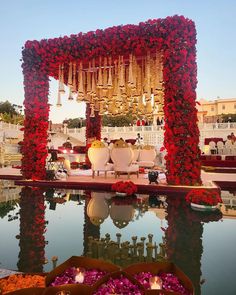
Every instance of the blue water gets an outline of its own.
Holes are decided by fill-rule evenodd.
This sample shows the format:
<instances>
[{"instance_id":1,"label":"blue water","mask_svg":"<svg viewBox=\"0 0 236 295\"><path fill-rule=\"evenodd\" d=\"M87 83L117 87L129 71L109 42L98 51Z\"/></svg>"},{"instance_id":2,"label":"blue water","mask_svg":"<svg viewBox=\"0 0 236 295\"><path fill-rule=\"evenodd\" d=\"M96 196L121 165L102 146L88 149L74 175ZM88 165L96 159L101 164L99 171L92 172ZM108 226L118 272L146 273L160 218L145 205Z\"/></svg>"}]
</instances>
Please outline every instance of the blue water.
<instances>
[{"instance_id":1,"label":"blue water","mask_svg":"<svg viewBox=\"0 0 236 295\"><path fill-rule=\"evenodd\" d=\"M196 294L223 294L232 295L236 294L236 282L235 278L236 268L236 220L224 218L220 212L208 214L194 212L184 204L184 196L171 195L166 198L158 196L139 195L128 204L114 198L114 194L102 192L98 193L72 190L64 191L53 190L47 191L36 189L22 188L18 201L0 202L0 235L1 239L0 248L0 268L18 269L27 272L51 271L52 267L51 256L58 256L58 265L73 255L83 255L87 253L89 248L88 237L103 238L108 232L112 240L116 241L116 233L121 233L121 241L132 241L132 236L136 236L139 242L141 237L146 237L146 243L148 234L153 234L153 242L160 243L164 241L166 249L164 255L174 262L188 275L195 285ZM5 200L3 195L0 200Z\"/></svg>"}]
</instances>

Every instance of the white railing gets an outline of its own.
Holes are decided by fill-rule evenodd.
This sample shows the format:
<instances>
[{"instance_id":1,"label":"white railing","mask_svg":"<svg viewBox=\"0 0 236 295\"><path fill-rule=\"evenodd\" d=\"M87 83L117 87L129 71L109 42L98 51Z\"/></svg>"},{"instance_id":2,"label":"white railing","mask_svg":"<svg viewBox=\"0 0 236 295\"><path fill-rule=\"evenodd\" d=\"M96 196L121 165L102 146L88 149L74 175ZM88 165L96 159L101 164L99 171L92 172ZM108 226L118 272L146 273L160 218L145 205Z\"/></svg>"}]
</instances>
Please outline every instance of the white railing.
<instances>
[{"instance_id":1,"label":"white railing","mask_svg":"<svg viewBox=\"0 0 236 295\"><path fill-rule=\"evenodd\" d=\"M0 129L6 129L15 130L19 130L24 126L22 126L18 124L14 124L8 123L1 121L0 122Z\"/></svg>"},{"instance_id":2,"label":"white railing","mask_svg":"<svg viewBox=\"0 0 236 295\"><path fill-rule=\"evenodd\" d=\"M106 137L111 140L112 139L122 138L125 139L137 138L137 133L140 133L144 140L144 143L153 145L158 146L163 146L164 134L163 126L138 126L116 127L110 127L104 126L102 129L102 138ZM232 132L236 133L236 123L214 123L216 124L210 123L199 123L200 139L200 146L202 147L204 144L204 139L211 137L220 137L226 140L227 136ZM68 129L68 134L78 139L83 142L85 142L85 127L81 128Z\"/></svg>"},{"instance_id":3,"label":"white railing","mask_svg":"<svg viewBox=\"0 0 236 295\"><path fill-rule=\"evenodd\" d=\"M200 130L201 129L206 129L204 130L213 129L236 129L236 122L229 122L225 123L199 123L198 125Z\"/></svg>"}]
</instances>

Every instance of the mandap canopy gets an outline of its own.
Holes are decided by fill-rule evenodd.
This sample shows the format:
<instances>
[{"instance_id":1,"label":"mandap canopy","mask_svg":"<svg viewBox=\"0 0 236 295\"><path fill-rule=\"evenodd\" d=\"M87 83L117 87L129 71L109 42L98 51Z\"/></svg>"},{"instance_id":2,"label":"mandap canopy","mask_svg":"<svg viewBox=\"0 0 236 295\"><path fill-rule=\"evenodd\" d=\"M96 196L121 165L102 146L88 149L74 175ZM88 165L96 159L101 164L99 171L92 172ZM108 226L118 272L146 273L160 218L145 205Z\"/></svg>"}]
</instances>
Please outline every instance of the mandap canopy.
<instances>
[{"instance_id":1,"label":"mandap canopy","mask_svg":"<svg viewBox=\"0 0 236 295\"><path fill-rule=\"evenodd\" d=\"M87 138L93 137L100 138L101 128L97 121L102 113L106 113L114 116L130 112L137 116L144 115L150 119L156 104L164 113L165 123L164 146L167 151L166 159L167 177L168 184L177 184L194 185L200 183L200 167L199 132L197 124L196 95L197 74L196 57L196 32L194 22L182 16L175 16L164 19L158 19L142 22L138 25L129 25L113 27L104 30L100 30L52 39L37 41L27 41L22 52L25 95L25 113L22 170L23 176L28 179L45 179L45 165L47 154L47 138L49 107L48 101L49 83L49 76L59 80L58 98L57 105L61 105L61 96L64 92L64 85L70 86L69 100L74 98L79 102L83 101L87 103Z\"/></svg>"}]
</instances>

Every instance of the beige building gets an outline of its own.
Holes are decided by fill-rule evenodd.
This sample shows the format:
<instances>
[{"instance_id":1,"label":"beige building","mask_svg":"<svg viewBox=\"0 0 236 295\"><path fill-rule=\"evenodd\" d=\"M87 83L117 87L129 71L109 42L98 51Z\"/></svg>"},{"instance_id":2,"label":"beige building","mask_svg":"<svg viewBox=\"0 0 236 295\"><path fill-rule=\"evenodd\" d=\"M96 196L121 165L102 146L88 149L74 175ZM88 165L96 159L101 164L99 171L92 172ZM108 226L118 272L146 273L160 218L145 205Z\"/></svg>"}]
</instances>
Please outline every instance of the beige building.
<instances>
[{"instance_id":1,"label":"beige building","mask_svg":"<svg viewBox=\"0 0 236 295\"><path fill-rule=\"evenodd\" d=\"M236 98L228 99L220 99L220 98L215 100L209 101L202 99L199 100L200 105L197 104L199 122L214 123L218 119L220 120L222 114L236 114Z\"/></svg>"}]
</instances>

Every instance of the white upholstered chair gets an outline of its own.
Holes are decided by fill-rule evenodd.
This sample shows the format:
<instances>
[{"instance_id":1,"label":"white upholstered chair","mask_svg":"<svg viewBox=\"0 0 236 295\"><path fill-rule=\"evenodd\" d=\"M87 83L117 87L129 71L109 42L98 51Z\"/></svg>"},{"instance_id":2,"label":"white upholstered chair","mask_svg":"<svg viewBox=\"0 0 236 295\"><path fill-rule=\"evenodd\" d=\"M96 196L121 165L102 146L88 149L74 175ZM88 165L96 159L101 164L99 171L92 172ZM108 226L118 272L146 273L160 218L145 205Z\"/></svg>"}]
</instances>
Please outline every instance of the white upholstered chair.
<instances>
[{"instance_id":1,"label":"white upholstered chair","mask_svg":"<svg viewBox=\"0 0 236 295\"><path fill-rule=\"evenodd\" d=\"M138 165L142 167L152 168L155 164L155 159L157 154L155 148L155 147L147 145L143 147L144 148L140 150L139 161L138 160Z\"/></svg>"},{"instance_id":2,"label":"white upholstered chair","mask_svg":"<svg viewBox=\"0 0 236 295\"><path fill-rule=\"evenodd\" d=\"M114 145L112 150L111 151L111 158L114 164L115 177L119 176L121 172L127 173L129 178L131 173L136 173L138 178L139 172L139 166L136 164L132 164L133 158L134 157L132 149L125 142L121 140L118 140Z\"/></svg>"},{"instance_id":3,"label":"white upholstered chair","mask_svg":"<svg viewBox=\"0 0 236 295\"><path fill-rule=\"evenodd\" d=\"M130 147L131 147L133 154L133 158L132 162L137 164L137 162L139 159L140 152L140 148L139 147L135 145L131 145Z\"/></svg>"},{"instance_id":4,"label":"white upholstered chair","mask_svg":"<svg viewBox=\"0 0 236 295\"><path fill-rule=\"evenodd\" d=\"M216 147L216 143L214 141L210 141L209 143L210 149L211 152L215 154L217 150Z\"/></svg>"},{"instance_id":5,"label":"white upholstered chair","mask_svg":"<svg viewBox=\"0 0 236 295\"><path fill-rule=\"evenodd\" d=\"M225 145L225 154L228 155L232 155L233 153L233 151L234 145L233 145L231 140L226 140Z\"/></svg>"},{"instance_id":6,"label":"white upholstered chair","mask_svg":"<svg viewBox=\"0 0 236 295\"><path fill-rule=\"evenodd\" d=\"M217 144L217 150L219 155L223 155L224 153L224 149L225 147L223 142L222 141L218 141Z\"/></svg>"},{"instance_id":7,"label":"white upholstered chair","mask_svg":"<svg viewBox=\"0 0 236 295\"><path fill-rule=\"evenodd\" d=\"M96 170L98 176L100 171L101 171L105 172L105 177L107 177L107 171L109 171L113 170L113 164L109 163L108 162L110 158L110 152L108 148L101 141L95 140L97 141L94 141L88 151L88 156L90 161L92 165L92 177L94 178Z\"/></svg>"}]
</instances>

